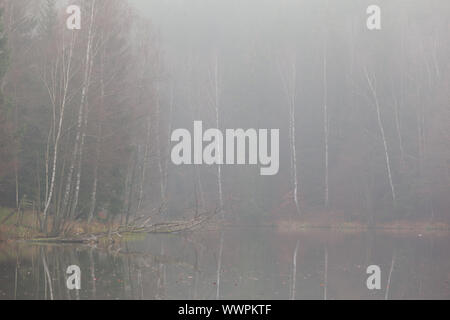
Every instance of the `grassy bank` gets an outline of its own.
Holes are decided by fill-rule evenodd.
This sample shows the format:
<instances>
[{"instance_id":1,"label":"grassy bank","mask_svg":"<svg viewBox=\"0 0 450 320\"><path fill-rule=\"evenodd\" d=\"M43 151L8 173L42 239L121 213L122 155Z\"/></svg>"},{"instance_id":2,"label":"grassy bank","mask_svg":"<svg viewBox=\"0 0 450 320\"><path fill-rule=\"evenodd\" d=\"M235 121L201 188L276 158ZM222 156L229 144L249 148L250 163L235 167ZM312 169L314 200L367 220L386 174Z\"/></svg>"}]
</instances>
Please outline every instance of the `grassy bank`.
<instances>
[{"instance_id":1,"label":"grassy bank","mask_svg":"<svg viewBox=\"0 0 450 320\"><path fill-rule=\"evenodd\" d=\"M26 211L20 217L16 210L7 208L0 208L0 241L23 240L48 241L49 238L44 234L39 231L39 224L36 212ZM65 239L70 239L83 234L94 234L107 232L111 228L112 229L120 227L117 225L109 225L107 222L95 221L89 224L84 221L69 222L65 227L65 231L63 237ZM51 230L52 223L52 219L49 219L48 224L48 230Z\"/></svg>"},{"instance_id":2,"label":"grassy bank","mask_svg":"<svg viewBox=\"0 0 450 320\"><path fill-rule=\"evenodd\" d=\"M150 233L176 233L188 231L200 228L211 220L217 213L204 213L190 219L175 221L166 221L155 223L150 223L150 219L141 223L124 226L117 223L111 223L106 221L95 220L90 223L83 221L70 221L63 226L62 231L55 235L51 231L53 221L49 218L47 229L49 231L50 236L40 232L37 212L27 211L20 215L13 210L2 209L0 213L0 241L6 241L23 240L35 243L84 243L119 242L134 239L139 239Z\"/></svg>"},{"instance_id":3,"label":"grassy bank","mask_svg":"<svg viewBox=\"0 0 450 320\"><path fill-rule=\"evenodd\" d=\"M145 237L145 233L171 233L191 229L193 225L199 225L208 220L208 218L203 221L179 221L162 223L147 227L122 227L118 224L109 225L106 221L97 220L89 224L84 221L71 222L66 225L63 234L56 237L49 237L39 231L39 226L36 214L30 211L26 211L21 218L13 209L0 208L0 241L26 240L35 243L47 243L51 242L66 243L83 243L92 241L99 242L118 242L138 239ZM369 224L354 219L348 220L341 216L330 213L322 213L320 214L306 214L298 218L285 219L277 220L274 224L278 232L287 233L301 232L315 229L334 230L342 232L363 232L369 230L378 230L382 232L400 234L450 234L450 224L443 222L435 222L415 220L396 220L380 222ZM208 221L208 226L214 229L220 228L218 221ZM51 230L52 222L50 218L48 230Z\"/></svg>"},{"instance_id":4,"label":"grassy bank","mask_svg":"<svg viewBox=\"0 0 450 320\"><path fill-rule=\"evenodd\" d=\"M404 233L431 234L450 234L450 224L443 222L418 220L416 219L383 221L377 222L367 223L363 221L353 220L347 220L342 216L330 214L311 214L296 218L277 221L276 226L278 231L288 233L314 229L327 229L338 230L346 232L358 232L370 230L377 230L381 232L401 234Z\"/></svg>"}]
</instances>

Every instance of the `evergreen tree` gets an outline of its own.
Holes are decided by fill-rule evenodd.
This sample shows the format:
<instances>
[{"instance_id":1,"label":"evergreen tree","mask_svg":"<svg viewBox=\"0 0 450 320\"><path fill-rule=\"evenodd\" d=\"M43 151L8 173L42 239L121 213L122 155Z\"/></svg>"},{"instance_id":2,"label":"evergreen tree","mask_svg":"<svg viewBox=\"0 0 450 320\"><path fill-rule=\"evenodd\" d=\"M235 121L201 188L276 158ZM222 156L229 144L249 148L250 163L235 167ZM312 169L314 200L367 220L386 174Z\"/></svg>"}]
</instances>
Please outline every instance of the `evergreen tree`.
<instances>
[{"instance_id":1,"label":"evergreen tree","mask_svg":"<svg viewBox=\"0 0 450 320\"><path fill-rule=\"evenodd\" d=\"M9 51L7 45L7 38L5 34L3 23L3 15L4 11L1 7L0 10L0 82L3 83L3 80L7 70L9 62ZM3 100L3 91L2 89L0 93L0 98L2 102ZM2 88L3 90L3 86L2 84Z\"/></svg>"}]
</instances>

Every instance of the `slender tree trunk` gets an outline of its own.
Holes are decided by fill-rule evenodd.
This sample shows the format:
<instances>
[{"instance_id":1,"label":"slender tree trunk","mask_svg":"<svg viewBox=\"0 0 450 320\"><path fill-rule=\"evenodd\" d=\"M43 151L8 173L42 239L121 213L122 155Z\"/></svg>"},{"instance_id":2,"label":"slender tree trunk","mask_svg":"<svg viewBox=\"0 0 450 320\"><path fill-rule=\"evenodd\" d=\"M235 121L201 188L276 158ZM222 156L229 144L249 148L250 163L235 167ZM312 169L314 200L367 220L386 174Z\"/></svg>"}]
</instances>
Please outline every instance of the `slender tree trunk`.
<instances>
[{"instance_id":1,"label":"slender tree trunk","mask_svg":"<svg viewBox=\"0 0 450 320\"><path fill-rule=\"evenodd\" d=\"M148 162L150 150L151 128L151 119L150 115L147 115L146 124L146 135L144 151L144 158L142 162L141 180L140 183L138 201L136 212L139 212L143 201L144 196L144 192Z\"/></svg>"},{"instance_id":2,"label":"slender tree trunk","mask_svg":"<svg viewBox=\"0 0 450 320\"><path fill-rule=\"evenodd\" d=\"M220 298L220 286L221 276L222 262L223 248L224 238L224 234L222 230L220 240L219 254L218 259L217 273L216 286L216 300L219 300Z\"/></svg>"},{"instance_id":3,"label":"slender tree trunk","mask_svg":"<svg viewBox=\"0 0 450 320\"><path fill-rule=\"evenodd\" d=\"M96 151L96 155L94 167L94 174L92 190L91 195L91 203L88 216L88 223L91 223L93 219L96 206L97 197L98 177L99 162L100 154L100 143L101 142L97 141ZM98 134L101 135L102 130L101 129L101 124L99 124ZM99 135L97 139L101 139Z\"/></svg>"},{"instance_id":4,"label":"slender tree trunk","mask_svg":"<svg viewBox=\"0 0 450 320\"><path fill-rule=\"evenodd\" d=\"M50 299L53 300L54 300L53 291L52 281L49 270L47 264L46 259L46 255L43 248L42 250L41 248L41 252L44 269L50 293Z\"/></svg>"},{"instance_id":5,"label":"slender tree trunk","mask_svg":"<svg viewBox=\"0 0 450 320\"><path fill-rule=\"evenodd\" d=\"M296 294L296 290L297 270L297 258L298 250L300 242L298 239L297 241L293 256L292 269L291 288L290 300L295 300Z\"/></svg>"},{"instance_id":6,"label":"slender tree trunk","mask_svg":"<svg viewBox=\"0 0 450 320\"><path fill-rule=\"evenodd\" d=\"M292 166L294 193L293 195L297 213L300 217L302 215L301 211L298 197L299 191L298 174L297 169L297 163L296 140L296 120L295 116L296 94L296 63L294 62L292 66L292 80L291 97L290 118L291 150L291 154L292 160L291 164Z\"/></svg>"},{"instance_id":7,"label":"slender tree trunk","mask_svg":"<svg viewBox=\"0 0 450 320\"><path fill-rule=\"evenodd\" d=\"M391 265L388 278L386 290L385 295L385 300L388 300L389 296L389 292L391 284L391 279L394 267L395 261L395 251L394 251L391 263Z\"/></svg>"},{"instance_id":8,"label":"slender tree trunk","mask_svg":"<svg viewBox=\"0 0 450 320\"><path fill-rule=\"evenodd\" d=\"M166 295L165 293L166 279L166 267L164 263L159 263L158 266L158 271L157 288L156 299L164 299ZM160 254L160 256L164 256L165 252L164 247L164 243L165 242L161 241Z\"/></svg>"},{"instance_id":9,"label":"slender tree trunk","mask_svg":"<svg viewBox=\"0 0 450 320\"><path fill-rule=\"evenodd\" d=\"M378 124L381 135L383 142L384 149L385 159L387 170L389 183L391 191L391 195L395 206L396 202L396 195L392 177L390 159L388 149L387 142L384 129L381 118L381 114L380 107L376 90L374 86L366 69L365 70L366 78L373 96L377 112L377 116Z\"/></svg>"},{"instance_id":10,"label":"slender tree trunk","mask_svg":"<svg viewBox=\"0 0 450 320\"><path fill-rule=\"evenodd\" d=\"M132 204L134 189L135 172L139 156L139 151L136 150L134 156L130 159L131 163L131 167L130 184L128 197L127 206L126 220L125 222L128 226L131 213Z\"/></svg>"},{"instance_id":11,"label":"slender tree trunk","mask_svg":"<svg viewBox=\"0 0 450 320\"><path fill-rule=\"evenodd\" d=\"M94 173L92 190L91 195L91 203L89 212L88 217L88 223L91 223L92 219L93 219L97 201L98 175L100 157L100 153L102 141L103 129L103 117L105 94L105 84L104 80L105 62L105 47L103 47L101 56L100 71L100 108L98 117L98 121L96 143L96 151L94 169Z\"/></svg>"},{"instance_id":12,"label":"slender tree trunk","mask_svg":"<svg viewBox=\"0 0 450 320\"><path fill-rule=\"evenodd\" d=\"M41 205L42 198L41 189L41 184L40 165L40 156L39 152L37 152L36 159L37 159L36 168L37 192L37 212L36 210L37 223L39 224L39 228L42 229L42 222L40 218L40 212L42 208Z\"/></svg>"},{"instance_id":13,"label":"slender tree trunk","mask_svg":"<svg viewBox=\"0 0 450 320\"><path fill-rule=\"evenodd\" d=\"M156 107L156 115L157 113L156 120L156 135L157 151L158 163L158 167L160 178L160 194L162 203L166 202L165 201L165 174L163 166L161 139L161 130L160 126L161 120L160 99L159 94L159 88L157 88Z\"/></svg>"},{"instance_id":14,"label":"slender tree trunk","mask_svg":"<svg viewBox=\"0 0 450 320\"><path fill-rule=\"evenodd\" d=\"M286 69L282 68L282 63L278 62L278 69L287 101L289 106L289 136L290 152L291 178L293 190L293 199L298 217L302 215L298 194L299 194L299 187L297 167L296 137L296 122L295 115L296 97L297 93L296 89L297 85L296 64L296 58L292 53L292 56L287 58L288 61Z\"/></svg>"},{"instance_id":15,"label":"slender tree trunk","mask_svg":"<svg viewBox=\"0 0 450 320\"><path fill-rule=\"evenodd\" d=\"M19 185L18 168L18 158L16 157L14 168L15 182L15 193L16 205L16 209L19 210Z\"/></svg>"},{"instance_id":16,"label":"slender tree trunk","mask_svg":"<svg viewBox=\"0 0 450 320\"><path fill-rule=\"evenodd\" d=\"M76 34L72 33L72 38L69 50L69 55L67 64L67 68L65 65L63 60L63 87L64 87L63 91L59 121L57 133L55 139L55 143L53 155L52 174L48 194L45 205L43 214L44 218L44 231L46 231L47 226L47 222L48 212L53 196L55 184L56 176L57 165L59 145L59 141L61 137L62 130L62 126L67 99L69 83L71 78L71 68L72 58L74 46L75 35ZM63 47L63 55L65 55L65 50Z\"/></svg>"},{"instance_id":17,"label":"slender tree trunk","mask_svg":"<svg viewBox=\"0 0 450 320\"><path fill-rule=\"evenodd\" d=\"M91 248L89 251L90 270L90 274L92 283L92 298L95 299L96 299L96 290L97 288L96 283L95 266L94 258L93 253L94 248Z\"/></svg>"},{"instance_id":18,"label":"slender tree trunk","mask_svg":"<svg viewBox=\"0 0 450 320\"><path fill-rule=\"evenodd\" d=\"M215 114L216 128L220 130L220 104L219 81L219 67L218 56L216 52L214 63L214 100ZM220 213L224 219L224 206L222 186L222 165L221 160L217 167L218 190L219 196L219 201ZM218 158L222 160L223 154L222 156L220 149L219 152Z\"/></svg>"},{"instance_id":19,"label":"slender tree trunk","mask_svg":"<svg viewBox=\"0 0 450 320\"><path fill-rule=\"evenodd\" d=\"M400 114L399 106L397 102L397 101L394 102L395 114L395 119L396 131L399 143L400 155L400 157L402 165L403 167L405 164L405 158L404 154L403 141L401 131L401 126L399 112Z\"/></svg>"},{"instance_id":20,"label":"slender tree trunk","mask_svg":"<svg viewBox=\"0 0 450 320\"><path fill-rule=\"evenodd\" d=\"M162 195L162 201L167 202L168 196L169 173L170 152L170 148L172 128L172 121L174 105L174 89L173 84L172 82L171 88L169 108L168 125L167 135L166 138L167 144L166 155L164 161L164 169L163 182L164 192Z\"/></svg>"},{"instance_id":21,"label":"slender tree trunk","mask_svg":"<svg viewBox=\"0 0 450 320\"><path fill-rule=\"evenodd\" d=\"M165 159L160 158L164 165L162 169L161 182L161 189L162 187L161 195L161 199L162 203L166 203L168 199L168 190L169 168L170 150L170 146L172 127L172 120L174 104L174 93L173 82L171 87L169 107L168 126L167 134L166 138L167 144L167 149L165 155Z\"/></svg>"},{"instance_id":22,"label":"slender tree trunk","mask_svg":"<svg viewBox=\"0 0 450 320\"><path fill-rule=\"evenodd\" d=\"M50 144L50 138L53 130L53 126L51 126L48 136L47 145L45 156L45 199L47 199L49 191L49 164ZM40 210L42 209L41 207Z\"/></svg>"},{"instance_id":23,"label":"slender tree trunk","mask_svg":"<svg viewBox=\"0 0 450 320\"><path fill-rule=\"evenodd\" d=\"M69 213L69 218L75 215L78 203L81 179L82 163L84 145L86 133L88 117L88 95L94 58L92 57L93 33L96 0L93 0L91 9L90 24L86 51L85 64L84 77L81 96L76 141L78 152L74 151L74 158L78 157L76 181L75 189L75 193L71 210ZM73 170L73 163L70 169Z\"/></svg>"},{"instance_id":24,"label":"slender tree trunk","mask_svg":"<svg viewBox=\"0 0 450 320\"><path fill-rule=\"evenodd\" d=\"M53 223L53 230L58 231L56 230L60 230L60 226L64 224L65 222L65 217L61 217L61 205L63 192L63 187L64 183L62 178L61 177L59 184L58 192L57 194L57 198L54 205L55 207L55 215ZM66 163L66 158L64 158L62 164L61 169L61 173L65 173ZM61 153L64 154L64 152Z\"/></svg>"},{"instance_id":25,"label":"slender tree trunk","mask_svg":"<svg viewBox=\"0 0 450 320\"><path fill-rule=\"evenodd\" d=\"M195 164L193 166L193 175L195 191L195 199L194 199L196 206L196 211L198 214L198 207L203 208L205 207L205 203L202 185L200 176L199 171L199 165ZM194 109L192 90L192 81L191 84L188 88L188 103L194 122L198 118L197 109ZM192 61L192 57L190 55L188 66L188 75L190 79L194 78L193 71ZM172 85L171 100L173 99L173 87ZM173 106L173 101L172 101L171 106ZM171 115L172 113L172 107L171 108ZM170 118L170 124L171 122L171 116Z\"/></svg>"},{"instance_id":26,"label":"slender tree trunk","mask_svg":"<svg viewBox=\"0 0 450 320\"><path fill-rule=\"evenodd\" d=\"M200 272L199 268L200 260L200 253L196 245L194 245L195 255L195 260L193 269L193 273L192 277L193 279L192 288L193 286L192 293L192 300L198 300L198 288Z\"/></svg>"},{"instance_id":27,"label":"slender tree trunk","mask_svg":"<svg viewBox=\"0 0 450 320\"><path fill-rule=\"evenodd\" d=\"M15 268L15 273L14 290L14 300L17 300L17 295L18 279L18 275L19 263L19 259L17 254Z\"/></svg>"},{"instance_id":28,"label":"slender tree trunk","mask_svg":"<svg viewBox=\"0 0 450 320\"><path fill-rule=\"evenodd\" d=\"M326 245L325 247L325 264L324 281L324 300L327 300L328 297L327 296L328 276L328 249Z\"/></svg>"},{"instance_id":29,"label":"slender tree trunk","mask_svg":"<svg viewBox=\"0 0 450 320\"><path fill-rule=\"evenodd\" d=\"M324 51L323 64L323 70L324 74L323 78L324 84L324 117L323 124L324 128L325 148L325 207L329 207L329 148L328 143L329 139L328 112L328 90L327 67L327 42L325 41Z\"/></svg>"},{"instance_id":30,"label":"slender tree trunk","mask_svg":"<svg viewBox=\"0 0 450 320\"><path fill-rule=\"evenodd\" d=\"M151 111L147 110L145 122L145 127L144 150L144 156L142 160L141 170L140 175L140 182L138 192L138 198L137 200L136 215L140 210L143 202L145 185L146 185L146 180L148 165L150 151L151 131L152 126L151 123ZM141 49L143 52L143 56L142 73L140 76L140 85L138 93L137 101L137 105L141 106L144 101L144 96L145 90L150 90L147 88L146 75L146 71L148 67L149 61L149 43L148 39L143 41ZM159 102L159 89L157 86L156 93L156 104L160 103Z\"/></svg>"}]
</instances>

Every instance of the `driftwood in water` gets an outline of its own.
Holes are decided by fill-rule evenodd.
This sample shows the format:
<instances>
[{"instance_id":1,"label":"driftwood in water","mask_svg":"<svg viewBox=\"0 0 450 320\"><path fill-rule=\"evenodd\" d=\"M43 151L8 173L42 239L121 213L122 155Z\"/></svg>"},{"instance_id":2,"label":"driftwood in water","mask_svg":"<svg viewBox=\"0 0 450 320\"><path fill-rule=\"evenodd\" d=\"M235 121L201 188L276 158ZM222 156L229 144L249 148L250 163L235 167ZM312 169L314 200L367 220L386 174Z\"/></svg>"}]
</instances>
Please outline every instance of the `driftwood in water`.
<instances>
[{"instance_id":1,"label":"driftwood in water","mask_svg":"<svg viewBox=\"0 0 450 320\"><path fill-rule=\"evenodd\" d=\"M182 221L175 221L136 226L123 226L111 231L94 234L85 234L71 237L71 238L60 237L46 238L40 238L28 240L27 242L40 243L51 243L74 244L90 243L97 242L102 239L112 238L113 236L117 236L121 237L122 235L131 234L158 233L177 233L185 231L193 230L200 226L213 217L216 213L212 214L206 214L200 215L190 220Z\"/></svg>"},{"instance_id":2,"label":"driftwood in water","mask_svg":"<svg viewBox=\"0 0 450 320\"><path fill-rule=\"evenodd\" d=\"M39 244L39 243L44 244L83 244L90 243L91 241L87 239L70 238L56 237L50 237L46 238L39 238L29 239L25 240L25 242Z\"/></svg>"}]
</instances>

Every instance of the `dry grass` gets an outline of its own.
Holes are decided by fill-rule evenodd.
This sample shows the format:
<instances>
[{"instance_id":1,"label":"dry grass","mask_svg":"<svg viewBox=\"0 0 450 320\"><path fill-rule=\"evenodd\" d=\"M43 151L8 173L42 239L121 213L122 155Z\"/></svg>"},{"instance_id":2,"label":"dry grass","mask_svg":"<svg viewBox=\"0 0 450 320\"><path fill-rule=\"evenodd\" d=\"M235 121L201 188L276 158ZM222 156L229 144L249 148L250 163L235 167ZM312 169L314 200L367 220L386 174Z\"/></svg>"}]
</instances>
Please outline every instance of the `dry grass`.
<instances>
[{"instance_id":1,"label":"dry grass","mask_svg":"<svg viewBox=\"0 0 450 320\"><path fill-rule=\"evenodd\" d=\"M21 220L18 224L18 216L16 211L12 216L13 209L0 208L0 222L4 222L0 226L0 241L15 240L19 239L26 240L37 238L43 238L46 236L39 232L39 225L37 219L36 214L31 211L25 211ZM71 222L66 225L64 229L64 235L67 237L85 234L98 233L107 232L110 226L109 224L97 221L94 221L88 224L86 221L78 221L76 222ZM53 221L49 218L48 225L48 230L51 230ZM110 228L118 228L118 225L114 224Z\"/></svg>"},{"instance_id":2,"label":"dry grass","mask_svg":"<svg viewBox=\"0 0 450 320\"><path fill-rule=\"evenodd\" d=\"M411 233L430 234L450 234L450 226L448 223L440 222L432 222L420 220L397 220L388 222L376 223L369 226L365 223L357 221L347 221L335 214L321 214L319 215L306 215L300 219L281 220L276 223L277 229L281 232L289 233L315 229L330 229L348 232L359 232L371 229L377 230L388 233L405 234Z\"/></svg>"}]
</instances>

